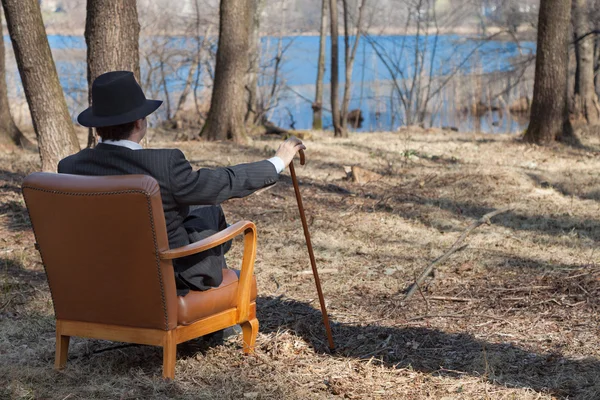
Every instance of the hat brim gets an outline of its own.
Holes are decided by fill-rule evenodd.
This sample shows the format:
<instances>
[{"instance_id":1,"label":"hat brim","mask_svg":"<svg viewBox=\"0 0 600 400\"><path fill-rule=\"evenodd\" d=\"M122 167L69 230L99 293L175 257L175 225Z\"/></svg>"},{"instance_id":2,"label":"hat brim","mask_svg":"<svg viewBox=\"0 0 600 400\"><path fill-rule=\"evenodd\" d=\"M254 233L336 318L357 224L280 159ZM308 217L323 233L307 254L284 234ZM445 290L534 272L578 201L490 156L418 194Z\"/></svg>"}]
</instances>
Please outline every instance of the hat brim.
<instances>
[{"instance_id":1,"label":"hat brim","mask_svg":"<svg viewBox=\"0 0 600 400\"><path fill-rule=\"evenodd\" d=\"M136 121L142 119L151 114L162 105L163 101L157 100L146 100L143 105L133 110L123 114L111 116L95 116L91 107L81 112L77 118L78 123L86 127L102 127L120 125Z\"/></svg>"}]
</instances>

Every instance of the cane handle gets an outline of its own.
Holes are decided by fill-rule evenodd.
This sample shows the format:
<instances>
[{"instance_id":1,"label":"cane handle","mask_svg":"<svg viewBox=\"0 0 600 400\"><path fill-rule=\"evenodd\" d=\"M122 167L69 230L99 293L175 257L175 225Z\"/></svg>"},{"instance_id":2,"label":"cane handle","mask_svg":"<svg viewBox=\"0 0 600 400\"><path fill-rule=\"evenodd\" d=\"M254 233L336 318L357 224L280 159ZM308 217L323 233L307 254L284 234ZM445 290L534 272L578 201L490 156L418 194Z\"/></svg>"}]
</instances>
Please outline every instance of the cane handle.
<instances>
[{"instance_id":1,"label":"cane handle","mask_svg":"<svg viewBox=\"0 0 600 400\"><path fill-rule=\"evenodd\" d=\"M300 165L305 165L305 154L303 150L301 150L303 149L299 150L300 161Z\"/></svg>"}]
</instances>

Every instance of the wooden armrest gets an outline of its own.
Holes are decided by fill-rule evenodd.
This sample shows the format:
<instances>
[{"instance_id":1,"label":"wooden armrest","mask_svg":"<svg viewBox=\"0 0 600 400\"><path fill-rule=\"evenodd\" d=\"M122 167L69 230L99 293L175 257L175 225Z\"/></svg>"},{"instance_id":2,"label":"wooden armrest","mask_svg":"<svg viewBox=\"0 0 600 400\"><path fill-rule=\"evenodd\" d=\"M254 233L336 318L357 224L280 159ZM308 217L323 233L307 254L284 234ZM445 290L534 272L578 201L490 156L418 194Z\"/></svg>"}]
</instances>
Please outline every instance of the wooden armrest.
<instances>
[{"instance_id":1,"label":"wooden armrest","mask_svg":"<svg viewBox=\"0 0 600 400\"><path fill-rule=\"evenodd\" d=\"M159 253L160 258L166 260L171 260L199 253L215 247L224 243L239 235L249 229L255 230L255 225L249 221L240 221L217 233L197 242L192 243L178 248L165 251Z\"/></svg>"},{"instance_id":2,"label":"wooden armrest","mask_svg":"<svg viewBox=\"0 0 600 400\"><path fill-rule=\"evenodd\" d=\"M249 221L240 221L217 233L207 238L176 249L169 250L159 253L160 259L170 260L198 253L215 247L228 241L244 232L244 250L238 286L237 301L237 323L248 321L249 315L251 290L256 252L257 242L256 228L255 224Z\"/></svg>"}]
</instances>

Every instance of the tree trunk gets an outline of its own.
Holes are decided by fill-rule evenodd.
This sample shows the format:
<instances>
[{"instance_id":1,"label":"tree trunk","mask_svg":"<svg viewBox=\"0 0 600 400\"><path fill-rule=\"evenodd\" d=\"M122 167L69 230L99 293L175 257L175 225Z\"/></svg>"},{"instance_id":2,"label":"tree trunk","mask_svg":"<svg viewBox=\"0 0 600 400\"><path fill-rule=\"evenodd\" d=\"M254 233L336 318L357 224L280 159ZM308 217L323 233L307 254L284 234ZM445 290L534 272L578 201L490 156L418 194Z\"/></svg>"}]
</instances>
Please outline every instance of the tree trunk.
<instances>
[{"instance_id":1,"label":"tree trunk","mask_svg":"<svg viewBox=\"0 0 600 400\"><path fill-rule=\"evenodd\" d=\"M256 124L259 112L258 108L259 104L258 99L258 75L260 68L261 45L260 40L260 18L264 5L264 0L250 0L252 9L252 20L250 26L249 41L249 67L247 79L248 82L247 87L248 96L247 111L245 119L248 124Z\"/></svg>"},{"instance_id":2,"label":"tree trunk","mask_svg":"<svg viewBox=\"0 0 600 400\"><path fill-rule=\"evenodd\" d=\"M569 141L575 139L568 117L567 88L569 28L571 8L571 0L544 0L540 4L534 89L532 102L530 123L523 140L527 142L541 144L548 144L556 140Z\"/></svg>"},{"instance_id":3,"label":"tree trunk","mask_svg":"<svg viewBox=\"0 0 600 400\"><path fill-rule=\"evenodd\" d=\"M161 80L161 84L163 91L165 107L166 117L167 120L171 118L171 107L168 88L167 81L167 77L164 70L165 61L162 58L163 55L161 53L160 59L160 63L159 68Z\"/></svg>"},{"instance_id":4,"label":"tree trunk","mask_svg":"<svg viewBox=\"0 0 600 400\"><path fill-rule=\"evenodd\" d=\"M358 8L358 16L356 22L355 40L352 49L350 45L350 33L348 4L348 0L343 0L344 18L345 51L345 84L341 112L342 131L347 132L348 117L350 96L351 95L352 75L354 62L361 33L362 16L366 0L360 0Z\"/></svg>"},{"instance_id":5,"label":"tree trunk","mask_svg":"<svg viewBox=\"0 0 600 400\"><path fill-rule=\"evenodd\" d=\"M56 171L58 163L61 159L80 150L80 147L68 109L49 46L42 18L39 4L37 0L2 0L5 12L8 28L25 93L31 114L33 125L38 141L43 171Z\"/></svg>"},{"instance_id":6,"label":"tree trunk","mask_svg":"<svg viewBox=\"0 0 600 400\"><path fill-rule=\"evenodd\" d=\"M339 109L338 104L339 67L339 51L338 42L339 36L337 0L330 0L331 36L331 96L332 116L332 120L334 128L334 137L344 137L348 134L342 129Z\"/></svg>"},{"instance_id":7,"label":"tree trunk","mask_svg":"<svg viewBox=\"0 0 600 400\"><path fill-rule=\"evenodd\" d=\"M251 17L250 0L220 0L220 15L219 38L216 60L214 84L211 99L211 105L206 122L200 134L208 140L223 140L244 141L246 137L244 122L245 110L245 77L249 63L248 58L249 41L248 34Z\"/></svg>"},{"instance_id":8,"label":"tree trunk","mask_svg":"<svg viewBox=\"0 0 600 400\"><path fill-rule=\"evenodd\" d=\"M594 82L596 93L600 92L600 80L599 75L597 72L600 68L600 39L599 35L595 35L594 44ZM598 23L596 23L596 30L598 30Z\"/></svg>"},{"instance_id":9,"label":"tree trunk","mask_svg":"<svg viewBox=\"0 0 600 400\"><path fill-rule=\"evenodd\" d=\"M189 67L188 76L187 74L186 82L178 101L176 110L172 119L176 122L182 119L185 113L184 108L187 102L187 99L192 90L192 87L198 64L198 57L195 57Z\"/></svg>"},{"instance_id":10,"label":"tree trunk","mask_svg":"<svg viewBox=\"0 0 600 400\"><path fill-rule=\"evenodd\" d=\"M344 92L343 95L340 115L342 131L347 137L347 118L349 103L349 98L351 87L352 67L354 66L350 62L350 28L349 23L348 0L342 0L343 9L344 39L344 52L345 74Z\"/></svg>"},{"instance_id":11,"label":"tree trunk","mask_svg":"<svg viewBox=\"0 0 600 400\"><path fill-rule=\"evenodd\" d=\"M327 13L327 4L329 0L322 0L321 21L318 66L318 71L316 83L316 89L315 100L312 107L313 111L313 122L312 127L316 130L321 130L323 126L322 123L323 95L323 78L325 70L326 43Z\"/></svg>"},{"instance_id":12,"label":"tree trunk","mask_svg":"<svg viewBox=\"0 0 600 400\"><path fill-rule=\"evenodd\" d=\"M139 38L140 26L138 20L136 0L87 0L87 11L85 33L85 38L87 46L87 62L88 68L87 72L89 101L91 106L91 92L92 84L96 77L107 72L121 70L132 71L139 83L140 79L139 50ZM95 145L96 139L91 128L88 140L88 148Z\"/></svg>"},{"instance_id":13,"label":"tree trunk","mask_svg":"<svg viewBox=\"0 0 600 400\"><path fill-rule=\"evenodd\" d=\"M594 58L594 82L596 93L600 93L600 80L597 72L600 68L600 35L596 34L593 36ZM590 26L596 31L600 31L600 0L591 0L590 7L590 13L588 16L588 21L590 22Z\"/></svg>"},{"instance_id":14,"label":"tree trunk","mask_svg":"<svg viewBox=\"0 0 600 400\"><path fill-rule=\"evenodd\" d=\"M600 113L598 98L595 91L594 74L594 36L590 35L584 39L578 41L575 45L577 66L573 106L573 116L575 120L587 122L589 124L595 124L599 123ZM592 29L588 17L588 9L587 0L573 0L572 10L573 14L572 18L574 35L576 39L586 34Z\"/></svg>"},{"instance_id":15,"label":"tree trunk","mask_svg":"<svg viewBox=\"0 0 600 400\"><path fill-rule=\"evenodd\" d=\"M7 144L13 144L23 148L33 150L35 149L35 145L25 137L16 125L11 115L10 110L6 81L5 62L5 48L2 27L2 18L0 13L0 143Z\"/></svg>"}]
</instances>

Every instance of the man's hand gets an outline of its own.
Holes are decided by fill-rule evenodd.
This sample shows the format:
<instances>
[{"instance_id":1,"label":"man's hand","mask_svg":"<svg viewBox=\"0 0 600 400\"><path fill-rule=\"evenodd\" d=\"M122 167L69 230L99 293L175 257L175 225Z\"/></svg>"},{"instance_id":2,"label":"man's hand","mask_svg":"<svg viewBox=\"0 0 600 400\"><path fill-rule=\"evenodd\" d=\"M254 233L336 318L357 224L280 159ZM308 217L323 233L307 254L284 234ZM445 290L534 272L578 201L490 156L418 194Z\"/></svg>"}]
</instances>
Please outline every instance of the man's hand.
<instances>
[{"instance_id":1,"label":"man's hand","mask_svg":"<svg viewBox=\"0 0 600 400\"><path fill-rule=\"evenodd\" d=\"M298 151L307 149L301 140L297 138L292 136L282 143L279 147L275 155L281 159L284 163L286 168L290 164Z\"/></svg>"}]
</instances>

